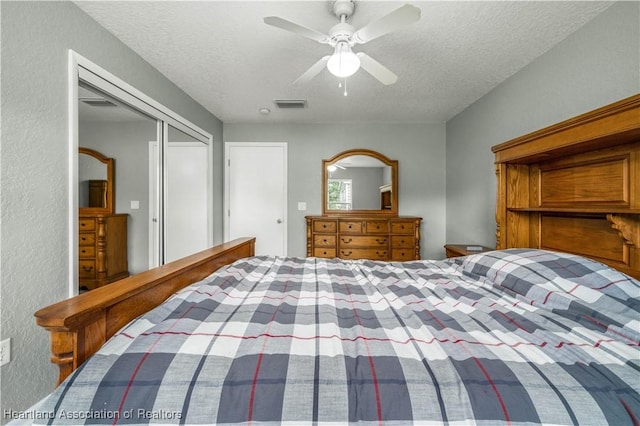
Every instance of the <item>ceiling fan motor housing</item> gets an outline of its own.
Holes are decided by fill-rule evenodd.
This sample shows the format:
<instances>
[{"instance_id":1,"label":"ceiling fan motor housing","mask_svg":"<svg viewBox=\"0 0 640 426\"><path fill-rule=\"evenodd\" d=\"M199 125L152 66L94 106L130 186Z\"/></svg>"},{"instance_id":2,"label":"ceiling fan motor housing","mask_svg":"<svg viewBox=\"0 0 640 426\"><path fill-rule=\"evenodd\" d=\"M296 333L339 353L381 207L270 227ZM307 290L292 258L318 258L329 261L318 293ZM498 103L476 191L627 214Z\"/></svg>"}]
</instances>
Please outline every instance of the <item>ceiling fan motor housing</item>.
<instances>
[{"instance_id":1,"label":"ceiling fan motor housing","mask_svg":"<svg viewBox=\"0 0 640 426\"><path fill-rule=\"evenodd\" d=\"M338 0L334 2L333 11L334 13L340 20L344 14L346 20L353 14L355 8L355 4L350 0Z\"/></svg>"}]
</instances>

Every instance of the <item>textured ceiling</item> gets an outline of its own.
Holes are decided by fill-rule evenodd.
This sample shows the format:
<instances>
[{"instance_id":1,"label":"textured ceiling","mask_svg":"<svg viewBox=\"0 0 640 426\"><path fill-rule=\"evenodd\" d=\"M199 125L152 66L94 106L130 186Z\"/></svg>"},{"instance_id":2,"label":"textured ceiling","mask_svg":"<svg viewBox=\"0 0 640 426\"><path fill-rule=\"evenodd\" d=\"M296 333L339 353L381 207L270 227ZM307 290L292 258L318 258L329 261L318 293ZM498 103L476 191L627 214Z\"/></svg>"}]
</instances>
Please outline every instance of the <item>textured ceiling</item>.
<instances>
[{"instance_id":1,"label":"textured ceiling","mask_svg":"<svg viewBox=\"0 0 640 426\"><path fill-rule=\"evenodd\" d=\"M422 17L417 23L353 49L366 52L400 77L394 85L384 86L361 69L347 80L348 96L338 87L338 80L325 70L309 83L301 85L291 83L321 57L332 52L330 47L262 23L265 16L278 16L325 33L338 21L331 11L332 2L304 1L285 2L271 1L248 2L242 1L87 1L75 3L83 10L196 100L224 122L444 122L451 118L605 10L612 2L495 1L445 2L408 1L421 9ZM406 2L356 1L356 10L349 22L357 29L401 6ZM307 99L308 107L300 110L276 109L273 99ZM258 110L263 107L271 108L271 114L264 116Z\"/></svg>"}]
</instances>

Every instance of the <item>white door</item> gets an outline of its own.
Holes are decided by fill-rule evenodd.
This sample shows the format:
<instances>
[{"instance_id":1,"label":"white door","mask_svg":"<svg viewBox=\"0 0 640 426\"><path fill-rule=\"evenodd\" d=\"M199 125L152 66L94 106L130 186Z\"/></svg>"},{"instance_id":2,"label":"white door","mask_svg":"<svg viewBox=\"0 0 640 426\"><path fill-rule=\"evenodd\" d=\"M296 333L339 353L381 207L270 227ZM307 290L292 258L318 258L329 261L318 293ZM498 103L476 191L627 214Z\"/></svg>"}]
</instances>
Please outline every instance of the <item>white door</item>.
<instances>
[{"instance_id":1,"label":"white door","mask_svg":"<svg viewBox=\"0 0 640 426\"><path fill-rule=\"evenodd\" d=\"M166 157L165 180L166 188L164 204L164 248L161 250L160 227L161 208L158 199L158 172L159 158L156 142L150 142L150 210L152 217L150 221L150 267L157 266L203 250L210 246L210 212L208 176L208 146L200 142L169 142Z\"/></svg>"},{"instance_id":2,"label":"white door","mask_svg":"<svg viewBox=\"0 0 640 426\"><path fill-rule=\"evenodd\" d=\"M256 255L287 255L287 143L246 143L226 142L225 147L225 204L226 208L225 223L225 237L227 241L240 237L256 237Z\"/></svg>"}]
</instances>

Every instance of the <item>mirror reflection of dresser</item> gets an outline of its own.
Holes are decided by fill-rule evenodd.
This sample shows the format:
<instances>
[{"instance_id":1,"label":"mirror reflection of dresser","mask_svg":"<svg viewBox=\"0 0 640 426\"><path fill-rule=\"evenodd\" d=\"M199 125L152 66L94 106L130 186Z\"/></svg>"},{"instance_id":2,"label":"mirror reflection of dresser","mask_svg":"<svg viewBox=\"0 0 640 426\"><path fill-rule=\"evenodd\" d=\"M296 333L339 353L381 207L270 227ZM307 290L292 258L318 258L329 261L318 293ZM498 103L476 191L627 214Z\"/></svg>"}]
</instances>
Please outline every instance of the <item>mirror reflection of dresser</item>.
<instances>
[{"instance_id":1,"label":"mirror reflection of dresser","mask_svg":"<svg viewBox=\"0 0 640 426\"><path fill-rule=\"evenodd\" d=\"M322 199L323 212L322 216L307 216L307 256L311 257L402 261L420 259L420 233L421 217L398 216L398 161L390 159L380 153L366 149L355 149L342 152L329 159L322 161Z\"/></svg>"},{"instance_id":2,"label":"mirror reflection of dresser","mask_svg":"<svg viewBox=\"0 0 640 426\"><path fill-rule=\"evenodd\" d=\"M128 215L115 213L115 161L94 150L80 147L78 164L79 206L79 233L78 237L79 251L79 285L80 291L91 290L129 276L127 252L127 225Z\"/></svg>"}]
</instances>

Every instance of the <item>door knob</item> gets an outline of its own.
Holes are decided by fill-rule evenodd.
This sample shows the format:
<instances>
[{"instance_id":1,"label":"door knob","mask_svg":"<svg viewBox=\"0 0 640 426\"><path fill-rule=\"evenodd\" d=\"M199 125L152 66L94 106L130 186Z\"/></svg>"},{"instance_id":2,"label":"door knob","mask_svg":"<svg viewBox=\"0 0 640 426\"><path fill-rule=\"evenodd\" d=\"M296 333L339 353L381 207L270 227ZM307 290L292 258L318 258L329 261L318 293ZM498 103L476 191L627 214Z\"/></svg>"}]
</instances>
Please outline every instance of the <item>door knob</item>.
<instances>
[{"instance_id":1,"label":"door knob","mask_svg":"<svg viewBox=\"0 0 640 426\"><path fill-rule=\"evenodd\" d=\"M277 219L277 223L280 224L282 223L282 220L281 219Z\"/></svg>"}]
</instances>

